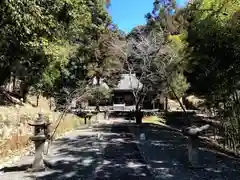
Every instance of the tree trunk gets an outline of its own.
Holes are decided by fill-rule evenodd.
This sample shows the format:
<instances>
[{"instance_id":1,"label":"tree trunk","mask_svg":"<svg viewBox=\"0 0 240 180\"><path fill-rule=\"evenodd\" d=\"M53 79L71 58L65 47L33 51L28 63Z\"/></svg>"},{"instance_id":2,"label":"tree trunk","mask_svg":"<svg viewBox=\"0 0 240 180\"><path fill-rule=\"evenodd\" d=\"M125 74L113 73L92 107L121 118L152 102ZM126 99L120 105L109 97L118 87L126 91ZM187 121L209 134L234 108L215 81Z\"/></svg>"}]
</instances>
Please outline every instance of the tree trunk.
<instances>
[{"instance_id":1,"label":"tree trunk","mask_svg":"<svg viewBox=\"0 0 240 180\"><path fill-rule=\"evenodd\" d=\"M20 95L22 99L23 97L23 102L26 103L27 102L28 88L27 84L25 82L21 82L20 89Z\"/></svg>"},{"instance_id":2,"label":"tree trunk","mask_svg":"<svg viewBox=\"0 0 240 180\"><path fill-rule=\"evenodd\" d=\"M36 104L37 108L39 105L39 99L40 95L38 93L37 95L37 99Z\"/></svg>"},{"instance_id":3,"label":"tree trunk","mask_svg":"<svg viewBox=\"0 0 240 180\"><path fill-rule=\"evenodd\" d=\"M2 84L3 86L6 81L10 76L11 75L10 66L3 68L0 69L0 78L1 76L0 81L0 87Z\"/></svg>"},{"instance_id":4,"label":"tree trunk","mask_svg":"<svg viewBox=\"0 0 240 180\"><path fill-rule=\"evenodd\" d=\"M136 122L137 124L141 124L142 123L143 113L140 111L136 111L135 114Z\"/></svg>"},{"instance_id":5,"label":"tree trunk","mask_svg":"<svg viewBox=\"0 0 240 180\"><path fill-rule=\"evenodd\" d=\"M165 116L167 116L168 112L168 97L166 95L165 100L165 104L164 102L165 106L164 108L165 110Z\"/></svg>"},{"instance_id":6,"label":"tree trunk","mask_svg":"<svg viewBox=\"0 0 240 180\"><path fill-rule=\"evenodd\" d=\"M97 85L98 89L97 94L96 107L96 111L98 111L99 113L100 109L100 104L99 106L100 102L99 97L100 99L99 94L100 81L100 77L98 76L96 77L97 81Z\"/></svg>"},{"instance_id":7,"label":"tree trunk","mask_svg":"<svg viewBox=\"0 0 240 180\"><path fill-rule=\"evenodd\" d=\"M51 111L52 109L52 98L50 96L49 103L49 107Z\"/></svg>"},{"instance_id":8,"label":"tree trunk","mask_svg":"<svg viewBox=\"0 0 240 180\"><path fill-rule=\"evenodd\" d=\"M136 103L135 116L136 122L137 124L141 124L142 123L143 113L141 110L141 107L139 106L139 102Z\"/></svg>"},{"instance_id":9,"label":"tree trunk","mask_svg":"<svg viewBox=\"0 0 240 180\"><path fill-rule=\"evenodd\" d=\"M27 101L27 99L28 91L24 91L23 98L23 102L26 103Z\"/></svg>"},{"instance_id":10,"label":"tree trunk","mask_svg":"<svg viewBox=\"0 0 240 180\"><path fill-rule=\"evenodd\" d=\"M12 92L12 79L13 79L12 75L10 75L9 80L9 82L5 85L7 85L6 89L10 92Z\"/></svg>"},{"instance_id":11,"label":"tree trunk","mask_svg":"<svg viewBox=\"0 0 240 180\"><path fill-rule=\"evenodd\" d=\"M15 92L16 90L16 76L14 74L13 79L13 83L12 92Z\"/></svg>"}]
</instances>

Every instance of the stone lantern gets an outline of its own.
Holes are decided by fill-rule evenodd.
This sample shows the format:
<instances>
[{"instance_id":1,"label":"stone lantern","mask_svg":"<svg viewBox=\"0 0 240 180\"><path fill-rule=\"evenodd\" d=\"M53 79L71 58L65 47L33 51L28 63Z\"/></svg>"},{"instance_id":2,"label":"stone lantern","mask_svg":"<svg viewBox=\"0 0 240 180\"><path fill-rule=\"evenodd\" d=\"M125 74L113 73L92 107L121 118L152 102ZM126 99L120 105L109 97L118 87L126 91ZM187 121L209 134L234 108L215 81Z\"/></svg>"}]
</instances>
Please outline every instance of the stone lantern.
<instances>
[{"instance_id":1,"label":"stone lantern","mask_svg":"<svg viewBox=\"0 0 240 180\"><path fill-rule=\"evenodd\" d=\"M47 139L49 139L49 128L50 122L46 121L44 118L42 113L38 113L39 116L35 121L27 123L29 124L29 125L34 127L34 135L30 137L30 140L34 142L35 146L35 157L31 168L27 170L32 171L37 171L44 170L45 168L43 156L44 149L44 145Z\"/></svg>"}]
</instances>

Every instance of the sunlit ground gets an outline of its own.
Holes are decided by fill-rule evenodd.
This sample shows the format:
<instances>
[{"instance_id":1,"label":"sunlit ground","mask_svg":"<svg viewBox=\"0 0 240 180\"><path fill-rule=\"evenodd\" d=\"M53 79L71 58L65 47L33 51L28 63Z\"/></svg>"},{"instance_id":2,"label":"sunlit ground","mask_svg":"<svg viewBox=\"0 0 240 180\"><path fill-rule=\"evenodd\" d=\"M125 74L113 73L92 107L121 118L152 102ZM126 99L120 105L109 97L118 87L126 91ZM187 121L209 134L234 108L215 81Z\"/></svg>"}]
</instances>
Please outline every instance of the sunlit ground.
<instances>
[{"instance_id":1,"label":"sunlit ground","mask_svg":"<svg viewBox=\"0 0 240 180\"><path fill-rule=\"evenodd\" d=\"M160 125L164 125L166 122L163 118L156 116L148 116L143 118L143 123L148 123Z\"/></svg>"}]
</instances>

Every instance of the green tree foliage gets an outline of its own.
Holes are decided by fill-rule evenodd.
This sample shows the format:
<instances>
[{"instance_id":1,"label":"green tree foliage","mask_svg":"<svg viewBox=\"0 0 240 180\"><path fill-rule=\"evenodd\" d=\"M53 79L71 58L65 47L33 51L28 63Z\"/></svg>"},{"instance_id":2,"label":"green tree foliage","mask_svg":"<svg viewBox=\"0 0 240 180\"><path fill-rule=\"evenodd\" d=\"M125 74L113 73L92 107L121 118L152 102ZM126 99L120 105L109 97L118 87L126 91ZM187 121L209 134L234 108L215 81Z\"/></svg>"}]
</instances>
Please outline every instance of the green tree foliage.
<instances>
[{"instance_id":1,"label":"green tree foliage","mask_svg":"<svg viewBox=\"0 0 240 180\"><path fill-rule=\"evenodd\" d=\"M54 0L45 2L30 0L24 0L16 2L7 0L5 1L1 1L0 7L1 15L1 25L0 29L1 33L1 72L3 72L1 79L1 84L3 84L10 75L10 74L24 81L24 83L28 86L35 84L40 79L42 79L43 74L47 74L44 70L51 68L54 60L61 61L62 55L58 48L63 49L66 45L64 42L68 43L69 39L67 38L69 33L73 28L73 24L76 26L79 31L83 31L83 27L87 27L88 17L85 12L86 8L81 7L84 1L71 1L65 2L64 0L54 1ZM67 4L77 4L81 9L74 9L78 14L77 19L73 11L70 16L70 10L67 12L66 8ZM64 22L68 24L70 30L66 30ZM70 19L74 19L74 21L72 24Z\"/></svg>"},{"instance_id":2,"label":"green tree foliage","mask_svg":"<svg viewBox=\"0 0 240 180\"><path fill-rule=\"evenodd\" d=\"M237 8L240 5L238 1L227 1L222 0L217 2L203 1L200 3L192 6L198 10L191 10L192 21L188 27L188 36L187 40L188 44L187 48L189 64L189 79L195 90L201 93L207 94L226 93L226 94L231 93L231 89L235 89L239 78L238 72L239 62L239 46L240 42L239 25L239 21L237 17Z\"/></svg>"},{"instance_id":3,"label":"green tree foliage","mask_svg":"<svg viewBox=\"0 0 240 180\"><path fill-rule=\"evenodd\" d=\"M174 59L168 69L168 80L170 85L177 91L176 94L182 96L189 86L184 75L184 72L187 66L187 62L185 58L185 53L184 51L187 44L185 41L186 33L184 29L186 22L183 15L182 9L177 9L175 1L170 1L154 1L153 6L153 11L147 20L147 27L148 31L156 30L160 29L164 31L165 42L171 51L171 55ZM169 90L169 95L174 98L175 98L172 94L171 90Z\"/></svg>"},{"instance_id":4,"label":"green tree foliage","mask_svg":"<svg viewBox=\"0 0 240 180\"><path fill-rule=\"evenodd\" d=\"M240 31L239 33L240 25L239 13L240 11L240 1L231 0L227 1L223 0L214 0L208 1L206 0L197 1L188 7L183 11L183 15L188 22L186 27L187 33L185 52L185 57L188 61L187 76L190 83L192 91L203 96L207 99L208 105L221 122L225 129L224 135L220 134L227 139L226 145L236 151L240 143L239 140L240 120L238 115L239 109L239 90L240 70L239 72L240 64Z\"/></svg>"},{"instance_id":5,"label":"green tree foliage","mask_svg":"<svg viewBox=\"0 0 240 180\"><path fill-rule=\"evenodd\" d=\"M61 79L59 79L56 86L59 91L58 94L64 94L61 90L66 88L70 92L77 88L77 83L83 81L88 81L87 85L92 84L93 79L97 77L97 84L100 85L99 83L100 79L105 79L103 80L113 87L117 82L119 75L119 71L121 71L121 60L115 57L108 47L117 39L121 36L118 30L109 28L109 25L111 25L111 19L105 9L103 4L99 1L94 0L92 1L86 1L90 12L91 22L88 27L87 26L78 38L74 38L74 42L77 46L76 52L70 57L67 65L65 70L61 72ZM78 33L74 32L75 36Z\"/></svg>"},{"instance_id":6,"label":"green tree foliage","mask_svg":"<svg viewBox=\"0 0 240 180\"><path fill-rule=\"evenodd\" d=\"M188 83L186 78L183 74L183 73L178 72L174 72L171 77L170 82L171 87L175 90L174 91L178 98L183 97L184 94L189 87L189 83ZM169 94L172 99L175 99L175 96L171 90L170 88L169 90Z\"/></svg>"},{"instance_id":7,"label":"green tree foliage","mask_svg":"<svg viewBox=\"0 0 240 180\"><path fill-rule=\"evenodd\" d=\"M24 95L28 92L29 88L33 87L37 94L42 93L48 96L57 96L63 89L74 90L80 81L87 81L93 76L100 75L104 77L112 77L114 80L113 74L117 74L115 67L120 67L120 62L113 56L107 54L107 43L110 43L114 38L118 38L118 29L111 30L107 28L111 24L111 20L105 8L105 1L89 0L54 0L44 1L26 0L16 1L3 0L0 4L0 29L1 35L0 44L1 48L0 73L1 71L0 85L3 85L12 75L17 79L22 80ZM106 36L110 38L102 38Z\"/></svg>"},{"instance_id":8,"label":"green tree foliage","mask_svg":"<svg viewBox=\"0 0 240 180\"><path fill-rule=\"evenodd\" d=\"M37 30L43 33L41 34L46 34L54 25L49 16L45 16L45 19L43 19L42 15L44 8L32 1L23 1L19 2L9 1L1 1L0 7L1 13L1 68L3 73L1 77L1 85L9 77L11 72L14 72L22 78L27 77L30 72L30 66L34 66L34 61L36 60L40 62L40 59L43 60L42 56L37 52L40 52L39 44L36 43L39 37L36 34ZM50 26L46 28L48 22ZM45 60L44 62L39 64L45 64ZM39 72L41 72L40 69L39 67Z\"/></svg>"}]
</instances>

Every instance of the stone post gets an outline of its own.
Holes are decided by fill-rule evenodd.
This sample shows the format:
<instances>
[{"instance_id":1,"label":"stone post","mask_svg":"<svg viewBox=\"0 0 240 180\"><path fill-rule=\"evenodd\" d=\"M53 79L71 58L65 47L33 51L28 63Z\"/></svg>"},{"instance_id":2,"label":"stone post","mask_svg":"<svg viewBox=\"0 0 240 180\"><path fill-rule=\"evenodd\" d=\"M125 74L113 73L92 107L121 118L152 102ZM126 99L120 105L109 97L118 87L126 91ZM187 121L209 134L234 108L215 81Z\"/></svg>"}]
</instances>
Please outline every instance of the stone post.
<instances>
[{"instance_id":1,"label":"stone post","mask_svg":"<svg viewBox=\"0 0 240 180\"><path fill-rule=\"evenodd\" d=\"M198 165L198 139L192 136L189 136L188 139L188 160L191 166L193 167L197 167Z\"/></svg>"},{"instance_id":2,"label":"stone post","mask_svg":"<svg viewBox=\"0 0 240 180\"><path fill-rule=\"evenodd\" d=\"M199 140L198 138L199 134L206 130L211 126L209 125L203 125L205 126L197 127L195 126L189 127L183 130L183 134L187 136L188 136L188 161L190 165L193 168L197 168L202 166L199 166L198 157L198 150Z\"/></svg>"},{"instance_id":3,"label":"stone post","mask_svg":"<svg viewBox=\"0 0 240 180\"><path fill-rule=\"evenodd\" d=\"M106 110L104 112L104 119L107 120L109 119L109 112L110 111Z\"/></svg>"}]
</instances>

